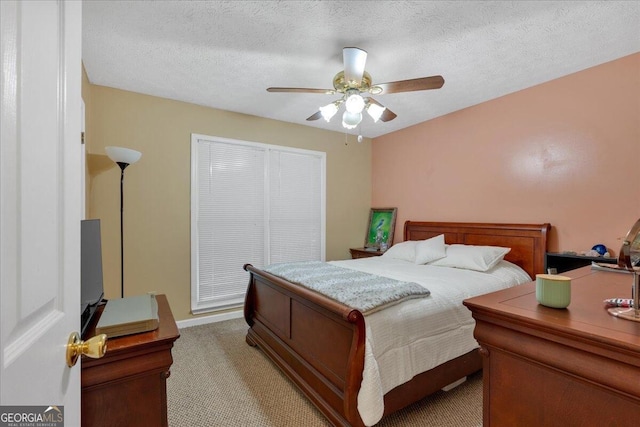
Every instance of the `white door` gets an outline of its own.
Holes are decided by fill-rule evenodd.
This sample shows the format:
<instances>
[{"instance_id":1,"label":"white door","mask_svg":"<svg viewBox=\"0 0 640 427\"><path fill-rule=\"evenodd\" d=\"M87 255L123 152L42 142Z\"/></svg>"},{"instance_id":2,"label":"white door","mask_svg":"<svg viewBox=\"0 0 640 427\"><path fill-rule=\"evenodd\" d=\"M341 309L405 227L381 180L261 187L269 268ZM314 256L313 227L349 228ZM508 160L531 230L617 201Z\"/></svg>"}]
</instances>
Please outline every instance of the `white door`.
<instances>
[{"instance_id":1,"label":"white door","mask_svg":"<svg viewBox=\"0 0 640 427\"><path fill-rule=\"evenodd\" d=\"M79 330L81 182L80 134L81 106L81 1L28 1L20 2L1 0L0 5L0 58L2 62L0 123L0 406L29 405L64 406L64 426L80 426L80 364L68 368L64 357L69 333Z\"/></svg>"}]
</instances>

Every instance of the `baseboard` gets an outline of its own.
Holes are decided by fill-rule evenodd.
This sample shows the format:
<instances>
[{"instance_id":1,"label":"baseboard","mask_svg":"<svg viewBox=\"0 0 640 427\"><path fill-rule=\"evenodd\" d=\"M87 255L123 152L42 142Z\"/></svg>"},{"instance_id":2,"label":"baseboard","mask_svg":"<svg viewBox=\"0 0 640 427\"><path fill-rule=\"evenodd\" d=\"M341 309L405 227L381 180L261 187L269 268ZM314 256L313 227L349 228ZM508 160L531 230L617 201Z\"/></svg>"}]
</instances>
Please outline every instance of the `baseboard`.
<instances>
[{"instance_id":1,"label":"baseboard","mask_svg":"<svg viewBox=\"0 0 640 427\"><path fill-rule=\"evenodd\" d=\"M179 329L195 326L206 324L219 322L243 317L243 310L236 310L223 313L183 320L177 321L176 323Z\"/></svg>"}]
</instances>

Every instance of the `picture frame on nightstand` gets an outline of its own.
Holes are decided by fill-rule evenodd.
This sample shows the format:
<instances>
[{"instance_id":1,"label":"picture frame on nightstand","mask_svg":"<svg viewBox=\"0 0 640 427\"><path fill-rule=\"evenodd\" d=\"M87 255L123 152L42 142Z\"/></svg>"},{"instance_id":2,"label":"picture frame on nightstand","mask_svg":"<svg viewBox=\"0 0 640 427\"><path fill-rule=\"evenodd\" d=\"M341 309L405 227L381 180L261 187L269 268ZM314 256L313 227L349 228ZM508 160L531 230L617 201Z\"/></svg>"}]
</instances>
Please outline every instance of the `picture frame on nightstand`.
<instances>
[{"instance_id":1,"label":"picture frame on nightstand","mask_svg":"<svg viewBox=\"0 0 640 427\"><path fill-rule=\"evenodd\" d=\"M393 242L397 212L397 208L371 208L366 232L365 243L365 248L385 249L391 247Z\"/></svg>"}]
</instances>

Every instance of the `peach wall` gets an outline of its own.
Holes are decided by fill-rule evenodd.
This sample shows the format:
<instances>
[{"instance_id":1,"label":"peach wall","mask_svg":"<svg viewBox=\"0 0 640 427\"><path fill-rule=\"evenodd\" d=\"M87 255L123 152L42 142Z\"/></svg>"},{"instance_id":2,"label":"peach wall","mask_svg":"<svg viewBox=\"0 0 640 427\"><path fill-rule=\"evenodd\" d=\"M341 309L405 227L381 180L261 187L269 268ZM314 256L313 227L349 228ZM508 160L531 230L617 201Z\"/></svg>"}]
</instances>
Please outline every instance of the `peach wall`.
<instances>
[{"instance_id":1,"label":"peach wall","mask_svg":"<svg viewBox=\"0 0 640 427\"><path fill-rule=\"evenodd\" d=\"M588 250L596 243L603 243L617 255L623 237L640 214L640 53L632 55L419 124L373 140L372 164L372 202L374 206L398 206L398 217L395 240L401 242L404 220L416 220L487 222L549 222L552 226L549 247L551 251Z\"/></svg>"}]
</instances>

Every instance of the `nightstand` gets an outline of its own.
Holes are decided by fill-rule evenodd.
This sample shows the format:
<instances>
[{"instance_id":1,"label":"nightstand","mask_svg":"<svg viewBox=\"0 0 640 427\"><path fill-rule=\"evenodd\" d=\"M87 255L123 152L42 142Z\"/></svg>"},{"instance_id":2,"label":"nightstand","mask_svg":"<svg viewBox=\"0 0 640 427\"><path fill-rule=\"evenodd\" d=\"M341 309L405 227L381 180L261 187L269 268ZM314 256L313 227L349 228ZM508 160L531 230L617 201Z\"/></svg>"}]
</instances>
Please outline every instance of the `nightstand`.
<instances>
[{"instance_id":1,"label":"nightstand","mask_svg":"<svg viewBox=\"0 0 640 427\"><path fill-rule=\"evenodd\" d=\"M577 254L557 253L545 253L545 272L548 272L548 268L556 268L556 272L560 273L564 272L585 266L591 265L592 262L612 264L617 264L617 258L611 257L591 257Z\"/></svg>"},{"instance_id":2,"label":"nightstand","mask_svg":"<svg viewBox=\"0 0 640 427\"><path fill-rule=\"evenodd\" d=\"M371 257L379 256L383 254L384 252L376 250L368 250L364 248L351 248L350 251L352 258L353 259Z\"/></svg>"}]
</instances>

